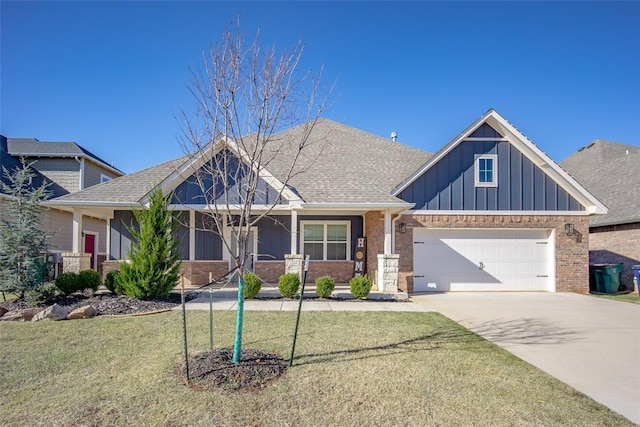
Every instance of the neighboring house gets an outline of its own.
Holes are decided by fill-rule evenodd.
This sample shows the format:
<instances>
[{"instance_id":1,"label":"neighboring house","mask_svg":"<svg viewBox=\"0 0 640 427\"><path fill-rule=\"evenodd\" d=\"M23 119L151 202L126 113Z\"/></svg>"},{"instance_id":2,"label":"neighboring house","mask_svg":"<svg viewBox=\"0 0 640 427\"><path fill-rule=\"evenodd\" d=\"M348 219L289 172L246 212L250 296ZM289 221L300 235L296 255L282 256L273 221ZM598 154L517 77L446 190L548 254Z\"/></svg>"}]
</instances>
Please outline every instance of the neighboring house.
<instances>
[{"instance_id":1,"label":"neighboring house","mask_svg":"<svg viewBox=\"0 0 640 427\"><path fill-rule=\"evenodd\" d=\"M590 263L624 263L621 277L621 283L629 289L633 289L632 265L640 265L640 147L618 143L601 139L597 139L562 161L560 165L572 176L607 206L609 210L609 214L590 217L589 222L589 239Z\"/></svg>"},{"instance_id":2,"label":"neighboring house","mask_svg":"<svg viewBox=\"0 0 640 427\"><path fill-rule=\"evenodd\" d=\"M30 138L7 138L0 135L0 166L9 171L21 167L20 158L24 158L31 165L36 175L33 182L35 188L44 182L48 183L52 198L60 197L121 176L124 174L95 155L73 142L43 142ZM60 254L68 252L85 252L90 254L90 267L98 270L101 266L101 261L106 258L106 223L103 219L90 216L82 217L80 232L75 247L73 236L73 215L69 212L53 208L46 211L43 217L42 227L55 233L49 241L53 258L60 258L52 261L61 261ZM1 180L6 181L3 172Z\"/></svg>"},{"instance_id":3,"label":"neighboring house","mask_svg":"<svg viewBox=\"0 0 640 427\"><path fill-rule=\"evenodd\" d=\"M308 280L330 273L338 282L346 282L353 276L362 237L366 237L366 271L380 291L471 291L511 290L588 292L588 216L608 212L604 206L493 109L488 111L434 155L324 118L318 121L311 134L311 144L303 151L298 168L305 173L295 174L283 191L279 206L253 229L253 270L266 281L273 282L304 254L312 255ZM109 258L104 269L114 269L126 257L132 241L126 226L133 223L132 209L145 206L150 191L158 186L173 197L171 207L181 219L182 273L188 283L203 284L225 273L232 264L218 234L202 230L206 198L191 178L204 159L183 157L56 199L49 205L76 212L80 210L109 222ZM282 151L261 174L266 198L282 189L287 153ZM298 127L278 134L279 141L295 141L302 130ZM203 158L216 155L221 146L215 145ZM228 235L228 226L218 233Z\"/></svg>"}]
</instances>

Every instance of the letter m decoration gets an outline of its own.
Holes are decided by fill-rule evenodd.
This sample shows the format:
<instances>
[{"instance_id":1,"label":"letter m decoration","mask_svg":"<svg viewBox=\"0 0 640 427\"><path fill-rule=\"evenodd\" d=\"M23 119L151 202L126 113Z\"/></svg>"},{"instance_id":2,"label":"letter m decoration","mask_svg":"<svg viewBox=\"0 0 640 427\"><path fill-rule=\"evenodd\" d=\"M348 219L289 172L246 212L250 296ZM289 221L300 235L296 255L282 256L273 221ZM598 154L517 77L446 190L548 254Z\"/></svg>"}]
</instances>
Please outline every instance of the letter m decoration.
<instances>
[{"instance_id":1,"label":"letter m decoration","mask_svg":"<svg viewBox=\"0 0 640 427\"><path fill-rule=\"evenodd\" d=\"M366 237L361 237L357 238L357 242L355 250L354 276L363 276L366 271Z\"/></svg>"}]
</instances>

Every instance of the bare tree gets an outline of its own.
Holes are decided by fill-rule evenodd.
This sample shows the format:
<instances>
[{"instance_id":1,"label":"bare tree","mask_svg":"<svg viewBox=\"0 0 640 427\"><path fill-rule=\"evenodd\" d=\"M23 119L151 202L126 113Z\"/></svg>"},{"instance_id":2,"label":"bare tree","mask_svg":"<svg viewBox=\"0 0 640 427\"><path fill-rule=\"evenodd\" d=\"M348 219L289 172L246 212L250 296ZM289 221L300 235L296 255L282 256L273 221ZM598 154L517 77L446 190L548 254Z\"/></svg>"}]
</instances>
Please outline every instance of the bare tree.
<instances>
[{"instance_id":1,"label":"bare tree","mask_svg":"<svg viewBox=\"0 0 640 427\"><path fill-rule=\"evenodd\" d=\"M239 363L241 356L243 313L244 274L249 253L248 241L252 227L279 206L294 193L288 186L290 179L305 170L308 164L301 160L311 140L310 136L317 119L324 110L330 90L322 94L320 83L321 72L316 76L299 70L303 47L301 42L290 51L277 52L275 46L262 47L258 32L252 41L246 42L238 25L234 30L224 30L221 43L212 45L208 53L203 53L204 67L197 71L192 70L193 82L190 89L196 101L196 108L193 114L182 113L182 134L181 143L192 161L192 185L197 185L206 212L223 242L224 248L235 261L238 277L238 307L233 361ZM279 138L278 133L295 127L295 138ZM223 234L225 227L231 231L228 236Z\"/></svg>"}]
</instances>

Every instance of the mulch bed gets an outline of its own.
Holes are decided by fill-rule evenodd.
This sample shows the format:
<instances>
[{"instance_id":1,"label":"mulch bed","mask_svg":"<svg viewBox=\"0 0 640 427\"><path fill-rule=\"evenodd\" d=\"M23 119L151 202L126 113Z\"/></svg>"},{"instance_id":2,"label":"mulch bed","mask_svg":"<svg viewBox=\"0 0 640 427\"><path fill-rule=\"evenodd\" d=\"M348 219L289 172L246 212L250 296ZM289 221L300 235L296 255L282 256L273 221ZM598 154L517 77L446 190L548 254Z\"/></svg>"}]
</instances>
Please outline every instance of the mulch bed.
<instances>
[{"instance_id":1,"label":"mulch bed","mask_svg":"<svg viewBox=\"0 0 640 427\"><path fill-rule=\"evenodd\" d=\"M147 300L139 300L120 295L120 296L109 293L99 294L89 297L80 294L58 299L47 304L35 306L45 308L54 302L70 311L77 308L88 305L92 305L97 311L99 315L127 315L144 313L167 309L171 309L181 304L181 295L172 293L166 298L162 298ZM4 307L9 311L22 310L34 307L23 300L0 303L0 307ZM184 296L186 300L193 299L193 295L189 294Z\"/></svg>"},{"instance_id":2,"label":"mulch bed","mask_svg":"<svg viewBox=\"0 0 640 427\"><path fill-rule=\"evenodd\" d=\"M189 367L190 379L189 386L198 390L247 391L258 391L280 377L287 371L288 363L279 355L252 349L243 349L241 360L237 365L232 362L233 348L222 348L189 356ZM186 371L183 359L178 368L179 373L182 379L186 379Z\"/></svg>"}]
</instances>

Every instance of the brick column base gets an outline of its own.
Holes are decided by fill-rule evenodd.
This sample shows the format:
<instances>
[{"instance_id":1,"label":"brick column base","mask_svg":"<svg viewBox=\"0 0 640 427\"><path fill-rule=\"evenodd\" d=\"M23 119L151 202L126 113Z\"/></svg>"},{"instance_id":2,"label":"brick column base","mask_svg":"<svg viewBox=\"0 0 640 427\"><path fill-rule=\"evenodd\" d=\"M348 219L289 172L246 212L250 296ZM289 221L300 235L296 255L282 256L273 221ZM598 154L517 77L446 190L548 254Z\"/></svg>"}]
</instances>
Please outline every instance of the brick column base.
<instances>
[{"instance_id":1,"label":"brick column base","mask_svg":"<svg viewBox=\"0 0 640 427\"><path fill-rule=\"evenodd\" d=\"M378 291L384 292L397 293L398 291L399 254L392 254L386 255L382 254L378 254L377 283Z\"/></svg>"},{"instance_id":2,"label":"brick column base","mask_svg":"<svg viewBox=\"0 0 640 427\"><path fill-rule=\"evenodd\" d=\"M91 253L62 253L63 261L63 272L71 272L78 273L84 270L91 270Z\"/></svg>"}]
</instances>

